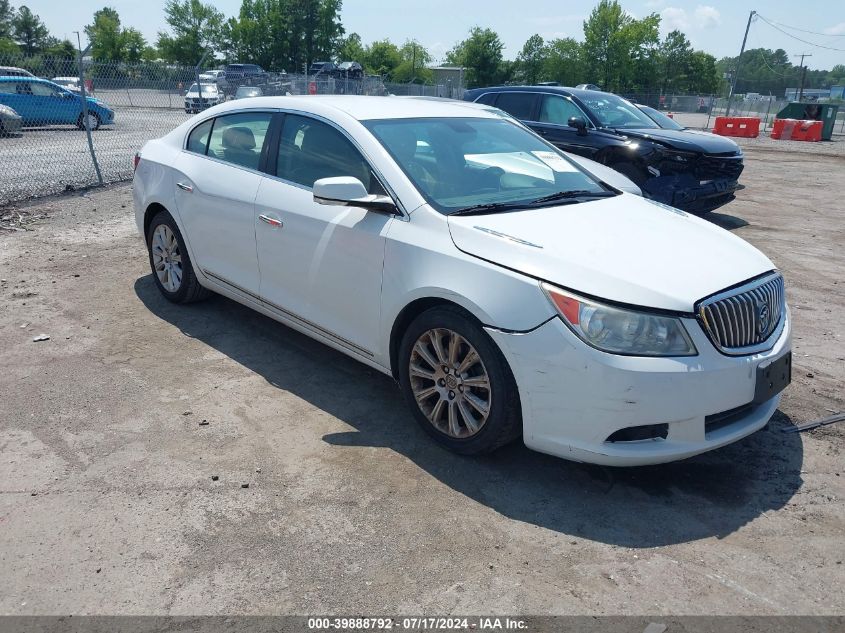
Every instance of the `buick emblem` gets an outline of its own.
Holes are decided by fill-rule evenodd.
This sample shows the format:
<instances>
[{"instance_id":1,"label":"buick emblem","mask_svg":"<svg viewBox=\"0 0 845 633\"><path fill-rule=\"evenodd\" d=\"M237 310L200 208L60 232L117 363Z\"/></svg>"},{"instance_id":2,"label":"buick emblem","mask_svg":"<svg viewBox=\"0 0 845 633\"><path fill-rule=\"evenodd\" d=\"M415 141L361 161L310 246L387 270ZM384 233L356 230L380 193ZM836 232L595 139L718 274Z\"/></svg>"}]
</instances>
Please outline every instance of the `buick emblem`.
<instances>
[{"instance_id":1,"label":"buick emblem","mask_svg":"<svg viewBox=\"0 0 845 633\"><path fill-rule=\"evenodd\" d=\"M770 326L771 316L770 310L768 304L762 302L757 309L757 330L759 335L763 335L768 332L769 326Z\"/></svg>"}]
</instances>

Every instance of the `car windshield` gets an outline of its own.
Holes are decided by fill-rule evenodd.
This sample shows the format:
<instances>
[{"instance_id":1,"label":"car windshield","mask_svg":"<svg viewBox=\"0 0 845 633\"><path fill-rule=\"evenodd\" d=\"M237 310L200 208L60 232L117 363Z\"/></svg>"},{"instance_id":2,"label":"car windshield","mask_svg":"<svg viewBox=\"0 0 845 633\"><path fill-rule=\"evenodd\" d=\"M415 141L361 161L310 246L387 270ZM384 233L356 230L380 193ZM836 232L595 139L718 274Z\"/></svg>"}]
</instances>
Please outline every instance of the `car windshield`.
<instances>
[{"instance_id":1,"label":"car windshield","mask_svg":"<svg viewBox=\"0 0 845 633\"><path fill-rule=\"evenodd\" d=\"M448 214L484 205L527 205L541 198L576 191L586 195L609 193L602 185L584 172L562 153L518 124L503 118L415 118L364 121L366 126L391 155L435 210Z\"/></svg>"},{"instance_id":2,"label":"car windshield","mask_svg":"<svg viewBox=\"0 0 845 633\"><path fill-rule=\"evenodd\" d=\"M253 87L239 87L236 92L236 96L241 97L260 96L262 92L258 89Z\"/></svg>"},{"instance_id":3,"label":"car windshield","mask_svg":"<svg viewBox=\"0 0 845 633\"><path fill-rule=\"evenodd\" d=\"M640 110L647 114L651 118L663 129L676 130L684 130L685 127L676 122L676 121L665 114L655 109L648 106L638 106Z\"/></svg>"},{"instance_id":4,"label":"car windshield","mask_svg":"<svg viewBox=\"0 0 845 633\"><path fill-rule=\"evenodd\" d=\"M615 95L604 93L598 93L594 96L579 97L581 101L600 123L600 127L605 127L623 129L654 129L660 127L651 118L641 111L632 103Z\"/></svg>"},{"instance_id":5,"label":"car windshield","mask_svg":"<svg viewBox=\"0 0 845 633\"><path fill-rule=\"evenodd\" d=\"M217 87L214 85L210 85L202 84L202 93L217 93ZM197 84L193 83L190 88L188 92L197 92Z\"/></svg>"}]
</instances>

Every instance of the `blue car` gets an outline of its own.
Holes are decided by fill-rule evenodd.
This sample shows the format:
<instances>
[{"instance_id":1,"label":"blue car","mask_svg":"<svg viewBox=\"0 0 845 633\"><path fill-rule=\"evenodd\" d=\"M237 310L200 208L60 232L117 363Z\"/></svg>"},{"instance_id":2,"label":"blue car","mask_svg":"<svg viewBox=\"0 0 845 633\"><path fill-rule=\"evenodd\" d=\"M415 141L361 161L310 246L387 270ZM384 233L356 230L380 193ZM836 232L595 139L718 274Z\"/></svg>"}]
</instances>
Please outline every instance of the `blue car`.
<instances>
[{"instance_id":1,"label":"blue car","mask_svg":"<svg viewBox=\"0 0 845 633\"><path fill-rule=\"evenodd\" d=\"M33 126L67 124L72 124L84 130L83 107L82 98L79 93L72 92L50 81L33 77L9 76L0 76L0 104L11 107L21 116L24 126ZM114 111L98 99L88 96L87 103L90 129L97 129L102 125L112 124L114 120Z\"/></svg>"}]
</instances>

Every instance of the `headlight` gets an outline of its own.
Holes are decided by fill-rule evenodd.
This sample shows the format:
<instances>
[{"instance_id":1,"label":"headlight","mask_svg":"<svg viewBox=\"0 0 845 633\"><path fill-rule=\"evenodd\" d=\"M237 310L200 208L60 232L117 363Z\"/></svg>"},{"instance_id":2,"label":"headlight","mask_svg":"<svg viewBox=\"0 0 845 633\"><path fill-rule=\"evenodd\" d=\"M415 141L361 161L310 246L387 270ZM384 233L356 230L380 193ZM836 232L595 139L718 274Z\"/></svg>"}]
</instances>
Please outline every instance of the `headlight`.
<instances>
[{"instance_id":1,"label":"headlight","mask_svg":"<svg viewBox=\"0 0 845 633\"><path fill-rule=\"evenodd\" d=\"M570 329L586 343L600 350L611 353L638 356L697 356L697 351L680 319L651 313L617 308L577 296L543 282L542 288Z\"/></svg>"},{"instance_id":2,"label":"headlight","mask_svg":"<svg viewBox=\"0 0 845 633\"><path fill-rule=\"evenodd\" d=\"M15 110L14 110L10 107L0 104L0 113L2 113L9 116L18 116Z\"/></svg>"},{"instance_id":3,"label":"headlight","mask_svg":"<svg viewBox=\"0 0 845 633\"><path fill-rule=\"evenodd\" d=\"M663 159L682 164L686 164L696 156L696 154L692 152L684 152L672 150L663 150Z\"/></svg>"}]
</instances>

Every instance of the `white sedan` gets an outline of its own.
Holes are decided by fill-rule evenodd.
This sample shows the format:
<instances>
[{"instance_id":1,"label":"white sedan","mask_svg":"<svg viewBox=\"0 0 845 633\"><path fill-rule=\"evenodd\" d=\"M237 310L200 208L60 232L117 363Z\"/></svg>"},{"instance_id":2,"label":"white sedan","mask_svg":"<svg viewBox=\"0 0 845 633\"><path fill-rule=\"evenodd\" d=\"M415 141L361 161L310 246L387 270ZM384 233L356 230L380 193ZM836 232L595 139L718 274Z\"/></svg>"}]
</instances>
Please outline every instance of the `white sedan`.
<instances>
[{"instance_id":1,"label":"white sedan","mask_svg":"<svg viewBox=\"0 0 845 633\"><path fill-rule=\"evenodd\" d=\"M660 463L687 457L734 442L767 424L790 377L790 327L782 277L768 258L741 239L705 221L629 193L583 161L578 163L498 110L461 102L351 96L249 98L215 106L144 146L136 160L134 191L137 226L148 247L153 278L164 297L176 303L195 301L217 291L395 378L422 428L446 448L468 455L490 451L521 436L527 447L569 459L613 465Z\"/></svg>"}]
</instances>

